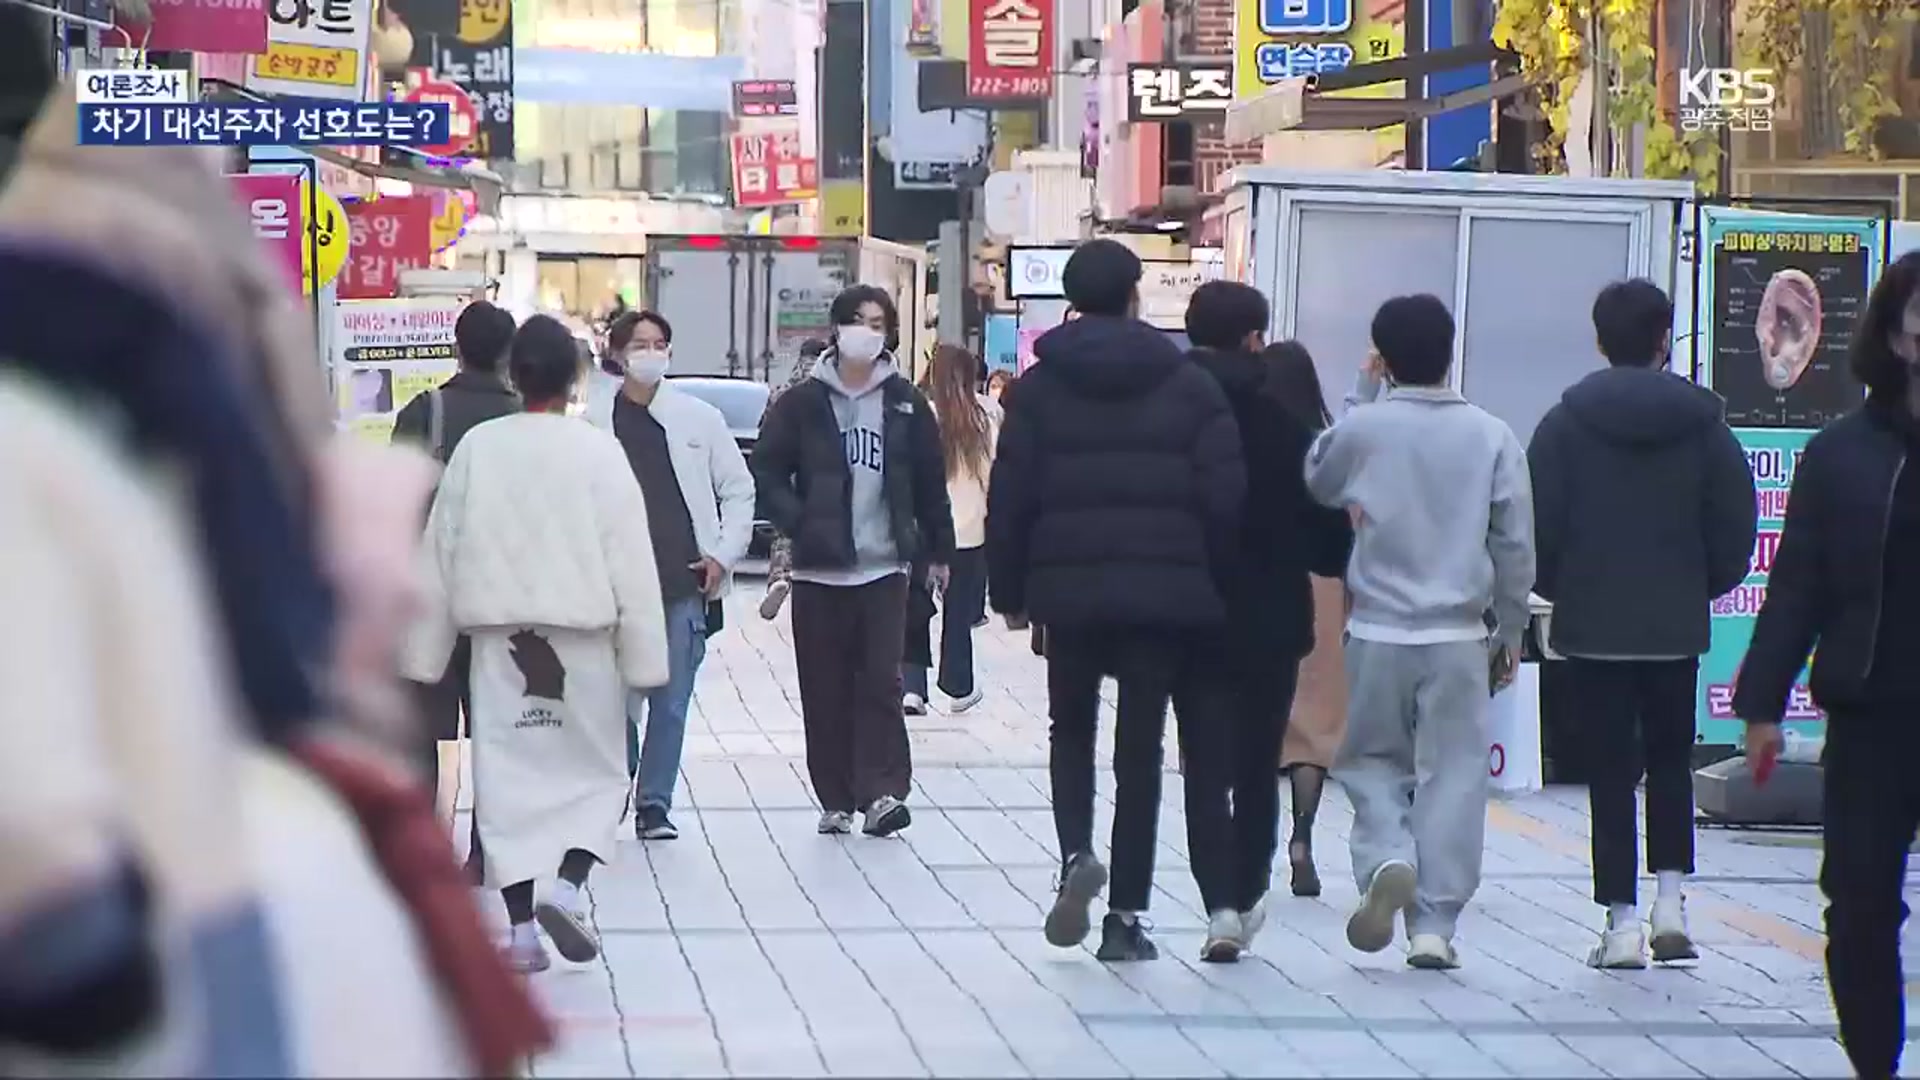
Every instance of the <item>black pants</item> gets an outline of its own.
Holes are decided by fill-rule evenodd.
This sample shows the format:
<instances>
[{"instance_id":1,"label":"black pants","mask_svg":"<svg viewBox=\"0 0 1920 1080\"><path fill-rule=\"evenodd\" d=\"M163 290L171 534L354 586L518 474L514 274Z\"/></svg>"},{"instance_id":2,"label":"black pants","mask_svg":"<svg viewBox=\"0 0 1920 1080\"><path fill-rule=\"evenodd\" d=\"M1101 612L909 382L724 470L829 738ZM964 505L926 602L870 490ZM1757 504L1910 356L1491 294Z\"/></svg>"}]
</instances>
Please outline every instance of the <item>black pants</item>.
<instances>
[{"instance_id":1,"label":"black pants","mask_svg":"<svg viewBox=\"0 0 1920 1080\"><path fill-rule=\"evenodd\" d=\"M1920 754L1920 706L1830 713L1824 760L1823 809L1825 845L1819 883L1826 898L1827 970L1842 1041L1858 1076L1878 1080L1896 1076L1905 1038L1905 989L1901 960L1901 930L1909 911L1903 897L1908 851L1920 826L1920 784L1915 783L1916 754Z\"/></svg>"},{"instance_id":2,"label":"black pants","mask_svg":"<svg viewBox=\"0 0 1920 1080\"><path fill-rule=\"evenodd\" d=\"M985 612L987 587L984 548L957 549L950 564L950 578L937 612L941 627L937 682L938 690L952 698L968 697L975 687L973 631ZM924 586L917 584L911 587L902 674L903 691L928 696L928 670L934 662L930 623L936 615L931 596L925 594Z\"/></svg>"},{"instance_id":3,"label":"black pants","mask_svg":"<svg viewBox=\"0 0 1920 1080\"><path fill-rule=\"evenodd\" d=\"M1079 853L1093 853L1096 748L1101 678L1111 674L1119 683L1114 758L1116 805L1112 836L1110 908L1122 912L1143 912L1149 909L1161 788L1162 748L1168 704L1190 648L1186 635L1142 630L1048 627L1046 639L1050 726L1050 771L1054 821L1063 861Z\"/></svg>"},{"instance_id":4,"label":"black pants","mask_svg":"<svg viewBox=\"0 0 1920 1080\"><path fill-rule=\"evenodd\" d=\"M899 672L906 626L907 576L894 574L860 586L830 586L800 581L793 583L791 620L810 779L823 809L850 812L862 808L884 795L905 799L911 788L911 761L899 686Z\"/></svg>"},{"instance_id":5,"label":"black pants","mask_svg":"<svg viewBox=\"0 0 1920 1080\"><path fill-rule=\"evenodd\" d=\"M1591 856L1595 902L1604 905L1637 903L1639 840L1635 796L1644 766L1648 871L1694 872L1694 816L1692 752L1695 735L1695 709L1698 660L1691 659L1660 661L1610 661L1571 659L1565 662L1571 702L1587 768L1591 813Z\"/></svg>"},{"instance_id":6,"label":"black pants","mask_svg":"<svg viewBox=\"0 0 1920 1080\"><path fill-rule=\"evenodd\" d=\"M459 739L461 730L461 716L470 712L471 640L463 634L458 638L446 672L438 683L412 685L422 729L419 765L433 790L436 806L439 798L439 745L441 741ZM470 844L467 865L471 875L478 875L484 859L475 813L470 824Z\"/></svg>"},{"instance_id":7,"label":"black pants","mask_svg":"<svg viewBox=\"0 0 1920 1080\"><path fill-rule=\"evenodd\" d=\"M1278 840L1280 805L1278 790L1282 747L1298 677L1298 661L1240 655L1232 641L1216 639L1198 647L1174 695L1180 745L1185 762L1184 786L1190 864L1207 910L1249 911L1268 891Z\"/></svg>"}]
</instances>

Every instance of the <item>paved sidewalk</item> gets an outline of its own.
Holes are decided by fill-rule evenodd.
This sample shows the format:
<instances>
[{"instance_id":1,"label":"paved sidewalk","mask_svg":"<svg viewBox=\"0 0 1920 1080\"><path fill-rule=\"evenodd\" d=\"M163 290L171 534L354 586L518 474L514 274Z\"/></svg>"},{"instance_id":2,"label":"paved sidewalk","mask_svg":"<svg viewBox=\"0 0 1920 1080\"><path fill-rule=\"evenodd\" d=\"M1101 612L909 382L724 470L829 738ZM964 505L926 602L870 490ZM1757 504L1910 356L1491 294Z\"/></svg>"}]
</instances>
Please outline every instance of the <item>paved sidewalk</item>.
<instances>
[{"instance_id":1,"label":"paved sidewalk","mask_svg":"<svg viewBox=\"0 0 1920 1080\"><path fill-rule=\"evenodd\" d=\"M1052 950L1038 932L1056 868L1047 796L1043 672L1022 635L982 629L977 636L986 702L968 715L914 720L915 824L897 840L815 835L788 627L754 615L747 582L701 672L676 815L681 840L643 845L629 838L591 887L605 950L601 962L539 975L538 988L565 1025L563 1045L534 1065L538 1077L599 1076L1846 1076L1822 976L1815 838L1703 831L1690 911L1704 958L1687 968L1604 974L1583 965L1599 910L1588 900L1584 791L1562 789L1490 807L1486 880L1461 929L1462 968L1449 974L1408 971L1397 950L1369 957L1345 946L1343 919L1355 896L1344 854L1349 809L1330 785L1317 840L1326 896L1302 901L1279 889L1256 955L1233 967L1198 963L1204 918L1186 864L1179 776L1166 774L1153 920L1163 956L1157 963L1106 968L1084 950Z\"/></svg>"}]
</instances>

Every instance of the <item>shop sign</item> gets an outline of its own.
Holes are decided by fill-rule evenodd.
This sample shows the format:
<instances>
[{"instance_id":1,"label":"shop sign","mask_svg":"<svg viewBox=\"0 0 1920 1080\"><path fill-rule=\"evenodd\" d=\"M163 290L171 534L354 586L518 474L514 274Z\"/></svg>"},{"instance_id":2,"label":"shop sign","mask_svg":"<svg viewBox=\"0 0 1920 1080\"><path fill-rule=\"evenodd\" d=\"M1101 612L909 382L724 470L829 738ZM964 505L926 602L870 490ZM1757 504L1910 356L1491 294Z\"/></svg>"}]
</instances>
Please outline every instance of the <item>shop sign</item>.
<instances>
[{"instance_id":1,"label":"shop sign","mask_svg":"<svg viewBox=\"0 0 1920 1080\"><path fill-rule=\"evenodd\" d=\"M179 51L225 54L260 54L268 49L268 0L151 0L151 23L143 27L132 24L122 16L116 21L129 35L133 43L148 52Z\"/></svg>"},{"instance_id":2,"label":"shop sign","mask_svg":"<svg viewBox=\"0 0 1920 1080\"><path fill-rule=\"evenodd\" d=\"M433 232L431 196L420 196L392 197L356 204L345 211L349 228L349 258L338 280L336 296L341 300L395 297L401 270L429 266Z\"/></svg>"},{"instance_id":3,"label":"shop sign","mask_svg":"<svg viewBox=\"0 0 1920 1080\"><path fill-rule=\"evenodd\" d=\"M1232 100L1232 69L1229 63L1198 64L1157 63L1128 65L1128 120L1133 123L1215 119L1223 116Z\"/></svg>"},{"instance_id":4,"label":"shop sign","mask_svg":"<svg viewBox=\"0 0 1920 1080\"><path fill-rule=\"evenodd\" d=\"M815 159L803 156L798 132L746 132L733 134L729 139L735 204L742 208L754 208L796 202L813 197L817 193L818 179Z\"/></svg>"},{"instance_id":5,"label":"shop sign","mask_svg":"<svg viewBox=\"0 0 1920 1080\"><path fill-rule=\"evenodd\" d=\"M1282 80L1345 70L1354 65L1389 60L1403 53L1406 0L1236 0L1233 94L1239 99L1250 99ZM1353 96L1402 97L1405 88L1396 83L1367 88Z\"/></svg>"},{"instance_id":6,"label":"shop sign","mask_svg":"<svg viewBox=\"0 0 1920 1080\"><path fill-rule=\"evenodd\" d=\"M798 112L798 97L794 80L743 80L732 82L733 113L738 118L796 116Z\"/></svg>"},{"instance_id":7,"label":"shop sign","mask_svg":"<svg viewBox=\"0 0 1920 1080\"><path fill-rule=\"evenodd\" d=\"M251 58L246 83L249 89L268 94L360 101L367 72L372 0L268 0L268 42L265 52Z\"/></svg>"},{"instance_id":8,"label":"shop sign","mask_svg":"<svg viewBox=\"0 0 1920 1080\"><path fill-rule=\"evenodd\" d=\"M405 99L408 103L431 104L446 104L449 108L450 119L447 142L420 147L422 152L435 157L453 157L464 153L476 140L478 128L478 117L471 98L465 89L452 82L435 79L425 79L409 91Z\"/></svg>"},{"instance_id":9,"label":"shop sign","mask_svg":"<svg viewBox=\"0 0 1920 1080\"><path fill-rule=\"evenodd\" d=\"M311 294L332 282L344 267L347 258L350 236L345 212L338 200L324 189L317 190L302 179L299 197L301 207L314 206L313 219L307 223L306 240L301 256L303 292Z\"/></svg>"},{"instance_id":10,"label":"shop sign","mask_svg":"<svg viewBox=\"0 0 1920 1080\"><path fill-rule=\"evenodd\" d=\"M1073 250L1069 247L1026 247L1014 246L1008 250L1007 297L1014 300L1059 298L1064 296L1062 277L1065 265Z\"/></svg>"},{"instance_id":11,"label":"shop sign","mask_svg":"<svg viewBox=\"0 0 1920 1080\"><path fill-rule=\"evenodd\" d=\"M344 427L362 437L384 445L389 441L397 415L412 399L440 384L457 370L455 327L467 301L456 298L424 298L350 301L336 305L331 337L335 384L340 388L339 413Z\"/></svg>"},{"instance_id":12,"label":"shop sign","mask_svg":"<svg viewBox=\"0 0 1920 1080\"><path fill-rule=\"evenodd\" d=\"M296 175L236 174L226 178L247 216L255 237L269 248L270 259L283 267L289 289L300 290L302 272L301 237L304 221L304 202L301 198L301 181Z\"/></svg>"},{"instance_id":13,"label":"shop sign","mask_svg":"<svg viewBox=\"0 0 1920 1080\"><path fill-rule=\"evenodd\" d=\"M514 156L514 57L512 11L508 0L461 0L457 34L433 36L432 71L440 79L464 89L477 118L474 137L466 153L481 160L511 160Z\"/></svg>"},{"instance_id":14,"label":"shop sign","mask_svg":"<svg viewBox=\"0 0 1920 1080\"><path fill-rule=\"evenodd\" d=\"M1027 100L1048 98L1053 87L1054 28L1053 5L1047 0L969 0L967 75L968 98L984 100Z\"/></svg>"},{"instance_id":15,"label":"shop sign","mask_svg":"<svg viewBox=\"0 0 1920 1080\"><path fill-rule=\"evenodd\" d=\"M944 161L907 160L895 163L895 188L903 190L929 190L952 189L958 186L959 175L966 167L965 163Z\"/></svg>"}]
</instances>

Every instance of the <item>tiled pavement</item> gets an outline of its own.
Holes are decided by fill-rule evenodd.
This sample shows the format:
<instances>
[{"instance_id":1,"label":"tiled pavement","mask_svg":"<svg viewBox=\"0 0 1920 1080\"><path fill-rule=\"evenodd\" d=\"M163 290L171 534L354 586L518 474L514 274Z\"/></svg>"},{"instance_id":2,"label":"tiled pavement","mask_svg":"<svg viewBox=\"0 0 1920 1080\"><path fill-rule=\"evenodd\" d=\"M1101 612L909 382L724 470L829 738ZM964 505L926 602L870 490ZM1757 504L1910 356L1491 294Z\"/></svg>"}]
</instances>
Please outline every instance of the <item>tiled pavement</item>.
<instances>
[{"instance_id":1,"label":"tiled pavement","mask_svg":"<svg viewBox=\"0 0 1920 1080\"><path fill-rule=\"evenodd\" d=\"M537 1076L1692 1076L1846 1076L1822 976L1815 838L1703 830L1689 909L1704 958L1687 968L1604 974L1582 964L1598 914L1588 898L1584 792L1559 790L1490 806L1486 880L1461 929L1462 968L1452 973L1410 972L1395 951L1367 957L1346 947L1341 927L1355 893L1345 866L1346 803L1330 785L1317 840L1326 896L1302 901L1279 891L1256 955L1232 967L1197 962L1203 920L1187 866L1179 781L1169 746L1153 919L1163 955L1156 963L1106 968L1084 950L1052 950L1037 931L1055 867L1045 776L1044 677L1023 636L987 629L977 633L986 703L968 715L913 721L915 824L897 840L815 835L787 624L762 622L740 597L702 669L678 802L679 841L643 845L629 838L590 889L605 952L600 962L539 975L537 986L565 1027L562 1046L533 1065Z\"/></svg>"}]
</instances>

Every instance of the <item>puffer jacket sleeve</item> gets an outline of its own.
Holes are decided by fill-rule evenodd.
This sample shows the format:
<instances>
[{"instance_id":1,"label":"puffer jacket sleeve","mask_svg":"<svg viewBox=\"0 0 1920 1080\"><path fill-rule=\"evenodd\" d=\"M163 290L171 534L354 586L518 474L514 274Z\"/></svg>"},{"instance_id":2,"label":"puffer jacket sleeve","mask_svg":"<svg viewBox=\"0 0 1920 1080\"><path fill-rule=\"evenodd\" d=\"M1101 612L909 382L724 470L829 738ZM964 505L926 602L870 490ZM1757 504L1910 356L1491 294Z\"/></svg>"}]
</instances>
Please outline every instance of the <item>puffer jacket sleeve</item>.
<instances>
[{"instance_id":1,"label":"puffer jacket sleeve","mask_svg":"<svg viewBox=\"0 0 1920 1080\"><path fill-rule=\"evenodd\" d=\"M449 583L452 578L451 560L457 548L466 509L466 494L472 470L472 451L464 444L455 449L434 496L417 562L420 604L416 618L403 645L400 666L403 677L416 682L433 683L445 676L459 633L452 615Z\"/></svg>"},{"instance_id":2,"label":"puffer jacket sleeve","mask_svg":"<svg viewBox=\"0 0 1920 1080\"><path fill-rule=\"evenodd\" d=\"M598 531L617 609L615 633L618 662L623 679L630 688L649 689L665 685L669 677L669 660L664 607L643 492L617 442L609 437L597 441L593 467L594 502L598 515Z\"/></svg>"}]
</instances>

